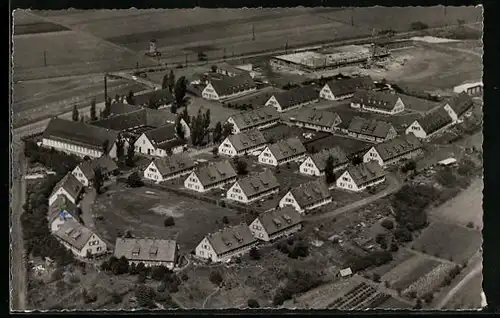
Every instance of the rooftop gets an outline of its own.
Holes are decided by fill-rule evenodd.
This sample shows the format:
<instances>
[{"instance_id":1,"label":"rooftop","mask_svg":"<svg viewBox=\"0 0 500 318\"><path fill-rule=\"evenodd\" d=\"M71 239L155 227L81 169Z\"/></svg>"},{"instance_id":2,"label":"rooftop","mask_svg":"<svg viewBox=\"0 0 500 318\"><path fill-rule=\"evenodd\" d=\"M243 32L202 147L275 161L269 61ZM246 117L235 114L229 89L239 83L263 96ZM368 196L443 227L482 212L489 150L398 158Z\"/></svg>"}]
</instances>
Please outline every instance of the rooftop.
<instances>
[{"instance_id":1,"label":"rooftop","mask_svg":"<svg viewBox=\"0 0 500 318\"><path fill-rule=\"evenodd\" d=\"M291 189L292 194L295 199L300 206L303 207L313 204L317 202L331 197L331 195L325 182L321 179L316 179L318 180L311 181Z\"/></svg>"},{"instance_id":2,"label":"rooftop","mask_svg":"<svg viewBox=\"0 0 500 318\"><path fill-rule=\"evenodd\" d=\"M163 176L178 173L176 172L196 167L195 164L191 157L183 153L179 153L181 154L176 154L169 156L161 158L157 158L153 160L154 163L158 170Z\"/></svg>"},{"instance_id":3,"label":"rooftop","mask_svg":"<svg viewBox=\"0 0 500 318\"><path fill-rule=\"evenodd\" d=\"M118 258L125 256L128 260L147 261L176 262L177 253L177 244L175 240L169 240L146 238L117 238L114 252L114 256Z\"/></svg>"},{"instance_id":4,"label":"rooftop","mask_svg":"<svg viewBox=\"0 0 500 318\"><path fill-rule=\"evenodd\" d=\"M301 223L302 222L302 218L299 212L297 212L294 208L290 206L285 206L287 207L277 209L261 214L258 218L268 235L272 235Z\"/></svg>"},{"instance_id":5,"label":"rooftop","mask_svg":"<svg viewBox=\"0 0 500 318\"><path fill-rule=\"evenodd\" d=\"M79 251L81 251L85 247L87 243L94 234L91 230L79 223L71 219L64 222L61 226L54 234L60 239Z\"/></svg>"},{"instance_id":6,"label":"rooftop","mask_svg":"<svg viewBox=\"0 0 500 318\"><path fill-rule=\"evenodd\" d=\"M236 172L228 160L222 160L224 161L212 162L206 165L201 166L196 170L196 174L203 186L207 186L228 179L233 178L237 176Z\"/></svg>"},{"instance_id":7,"label":"rooftop","mask_svg":"<svg viewBox=\"0 0 500 318\"><path fill-rule=\"evenodd\" d=\"M253 196L266 191L276 188L280 186L278 181L274 175L271 170L266 169L262 172L249 175L237 181L238 184L247 197Z\"/></svg>"},{"instance_id":8,"label":"rooftop","mask_svg":"<svg viewBox=\"0 0 500 318\"><path fill-rule=\"evenodd\" d=\"M214 233L208 234L206 237L210 243L215 252L219 255L232 251L256 242L256 238L252 234L247 224L240 224L235 226L225 228Z\"/></svg>"}]
</instances>

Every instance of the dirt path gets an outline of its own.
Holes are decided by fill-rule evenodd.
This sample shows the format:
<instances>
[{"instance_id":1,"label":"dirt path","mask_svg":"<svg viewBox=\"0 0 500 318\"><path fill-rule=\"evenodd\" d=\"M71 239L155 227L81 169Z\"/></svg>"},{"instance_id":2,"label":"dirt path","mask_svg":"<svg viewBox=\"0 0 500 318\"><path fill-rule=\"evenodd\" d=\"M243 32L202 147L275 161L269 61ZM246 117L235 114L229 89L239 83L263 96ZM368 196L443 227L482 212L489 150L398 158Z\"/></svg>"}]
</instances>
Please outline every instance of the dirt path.
<instances>
[{"instance_id":1,"label":"dirt path","mask_svg":"<svg viewBox=\"0 0 500 318\"><path fill-rule=\"evenodd\" d=\"M206 304L212 296L216 294L220 289L220 287L217 287L216 290L209 295L207 297L204 301L202 307L202 309L205 309Z\"/></svg>"}]
</instances>

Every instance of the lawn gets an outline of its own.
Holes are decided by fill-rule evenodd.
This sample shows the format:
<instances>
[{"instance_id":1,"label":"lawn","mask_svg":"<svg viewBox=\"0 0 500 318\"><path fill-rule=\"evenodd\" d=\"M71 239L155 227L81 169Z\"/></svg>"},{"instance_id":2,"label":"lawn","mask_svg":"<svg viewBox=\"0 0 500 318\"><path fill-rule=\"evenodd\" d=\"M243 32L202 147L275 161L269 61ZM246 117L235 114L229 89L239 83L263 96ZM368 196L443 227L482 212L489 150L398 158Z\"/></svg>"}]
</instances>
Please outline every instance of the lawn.
<instances>
[{"instance_id":1,"label":"lawn","mask_svg":"<svg viewBox=\"0 0 500 318\"><path fill-rule=\"evenodd\" d=\"M463 286L460 289L448 302L445 308L450 310L457 309L474 309L481 308L481 296L483 276L481 272L479 272Z\"/></svg>"},{"instance_id":2,"label":"lawn","mask_svg":"<svg viewBox=\"0 0 500 318\"><path fill-rule=\"evenodd\" d=\"M460 264L470 259L478 250L482 244L482 237L481 232L458 225L441 222L434 222L423 231L419 238L413 242L412 248L421 252L441 258Z\"/></svg>"},{"instance_id":3,"label":"lawn","mask_svg":"<svg viewBox=\"0 0 500 318\"><path fill-rule=\"evenodd\" d=\"M100 234L109 242L114 242L117 236L127 230L137 237L152 237L166 239L176 239L182 252L189 252L194 249L204 236L221 228L223 216L227 216L231 224L236 224L240 222L240 218L234 211L209 204L190 198L176 195L171 193L145 187L139 188L119 188L111 189L97 199L93 207L93 212L102 216L104 220L96 220L96 226ZM166 216L173 216L176 224L171 227L166 227L162 224Z\"/></svg>"}]
</instances>

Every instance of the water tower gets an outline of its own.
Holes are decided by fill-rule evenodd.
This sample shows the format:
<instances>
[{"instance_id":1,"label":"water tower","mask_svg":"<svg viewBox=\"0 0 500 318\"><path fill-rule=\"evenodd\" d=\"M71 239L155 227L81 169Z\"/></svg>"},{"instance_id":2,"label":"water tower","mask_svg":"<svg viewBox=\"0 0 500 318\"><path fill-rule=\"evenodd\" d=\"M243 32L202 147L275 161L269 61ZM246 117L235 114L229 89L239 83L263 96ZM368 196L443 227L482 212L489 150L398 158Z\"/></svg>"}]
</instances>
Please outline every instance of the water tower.
<instances>
[{"instance_id":1,"label":"water tower","mask_svg":"<svg viewBox=\"0 0 500 318\"><path fill-rule=\"evenodd\" d=\"M156 39L152 39L149 43L149 50L146 54L146 55L151 56L159 56L161 55L160 52L157 51L157 43Z\"/></svg>"}]
</instances>

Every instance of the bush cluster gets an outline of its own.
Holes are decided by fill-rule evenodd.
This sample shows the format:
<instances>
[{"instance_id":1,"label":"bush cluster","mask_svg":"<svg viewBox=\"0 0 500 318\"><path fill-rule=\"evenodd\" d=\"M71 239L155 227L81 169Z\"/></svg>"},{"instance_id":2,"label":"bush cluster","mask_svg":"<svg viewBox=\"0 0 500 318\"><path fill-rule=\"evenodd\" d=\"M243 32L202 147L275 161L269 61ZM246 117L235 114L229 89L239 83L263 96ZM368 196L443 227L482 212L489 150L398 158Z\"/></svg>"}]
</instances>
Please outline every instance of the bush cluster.
<instances>
[{"instance_id":1,"label":"bush cluster","mask_svg":"<svg viewBox=\"0 0 500 318\"><path fill-rule=\"evenodd\" d=\"M286 276L287 280L285 285L277 290L273 298L273 304L277 306L278 305L282 305L286 300L291 299L293 295L305 292L320 285L322 282L319 276L315 273L305 271L295 270L290 272Z\"/></svg>"}]
</instances>

